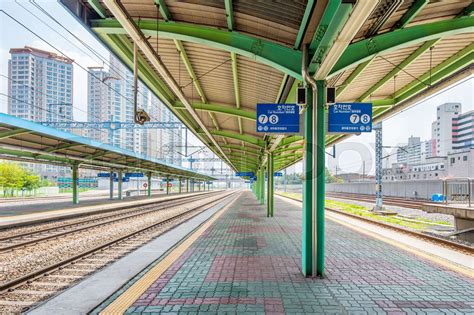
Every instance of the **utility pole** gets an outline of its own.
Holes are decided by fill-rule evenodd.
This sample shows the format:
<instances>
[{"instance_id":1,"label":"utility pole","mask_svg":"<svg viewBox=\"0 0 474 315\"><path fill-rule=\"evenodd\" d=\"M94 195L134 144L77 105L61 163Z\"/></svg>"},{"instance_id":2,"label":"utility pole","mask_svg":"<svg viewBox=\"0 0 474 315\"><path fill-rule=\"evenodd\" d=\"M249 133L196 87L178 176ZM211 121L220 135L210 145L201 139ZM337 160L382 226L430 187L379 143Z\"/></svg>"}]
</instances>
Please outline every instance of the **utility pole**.
<instances>
[{"instance_id":1,"label":"utility pole","mask_svg":"<svg viewBox=\"0 0 474 315\"><path fill-rule=\"evenodd\" d=\"M382 152L383 147L382 138L382 122L378 122L373 128L377 134L375 134L376 140L375 144L376 166L376 202L374 210L379 211L383 209L383 201L382 178L382 161L383 163Z\"/></svg>"}]
</instances>

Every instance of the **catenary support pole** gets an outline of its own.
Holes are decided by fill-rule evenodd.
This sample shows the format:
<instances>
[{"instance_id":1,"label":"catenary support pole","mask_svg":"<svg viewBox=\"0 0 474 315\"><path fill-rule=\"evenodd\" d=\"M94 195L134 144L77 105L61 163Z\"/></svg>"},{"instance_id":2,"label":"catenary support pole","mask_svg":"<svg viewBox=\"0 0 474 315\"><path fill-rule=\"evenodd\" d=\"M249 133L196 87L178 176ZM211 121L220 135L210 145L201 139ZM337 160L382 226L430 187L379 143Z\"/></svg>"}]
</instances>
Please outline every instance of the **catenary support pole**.
<instances>
[{"instance_id":1,"label":"catenary support pole","mask_svg":"<svg viewBox=\"0 0 474 315\"><path fill-rule=\"evenodd\" d=\"M268 177L267 184L267 217L273 217L274 211L274 194L273 173L273 155L271 152L268 154L267 163L267 179Z\"/></svg>"},{"instance_id":2,"label":"catenary support pole","mask_svg":"<svg viewBox=\"0 0 474 315\"><path fill-rule=\"evenodd\" d=\"M316 81L318 94L317 92L316 126L315 124L317 149L316 155L312 155L317 161L316 166L313 166L316 172L317 191L316 192L316 269L316 276L323 276L324 272L324 249L325 235L324 231L325 205L325 130L326 85L324 80Z\"/></svg>"},{"instance_id":3,"label":"catenary support pole","mask_svg":"<svg viewBox=\"0 0 474 315\"><path fill-rule=\"evenodd\" d=\"M123 179L122 175L122 171L118 171L118 199L121 200L123 199L122 190L122 183Z\"/></svg>"},{"instance_id":4,"label":"catenary support pole","mask_svg":"<svg viewBox=\"0 0 474 315\"><path fill-rule=\"evenodd\" d=\"M148 173L147 180L148 178L147 187L147 196L150 197L151 195L151 191L152 177L151 173Z\"/></svg>"},{"instance_id":5,"label":"catenary support pole","mask_svg":"<svg viewBox=\"0 0 474 315\"><path fill-rule=\"evenodd\" d=\"M73 200L73 204L77 204L79 203L78 184L78 166L77 164L73 164L72 167L72 180Z\"/></svg>"},{"instance_id":6,"label":"catenary support pole","mask_svg":"<svg viewBox=\"0 0 474 315\"><path fill-rule=\"evenodd\" d=\"M112 169L110 172L109 179L110 186L109 199L112 200L113 200L114 196L114 175L113 177L114 173Z\"/></svg>"}]
</instances>

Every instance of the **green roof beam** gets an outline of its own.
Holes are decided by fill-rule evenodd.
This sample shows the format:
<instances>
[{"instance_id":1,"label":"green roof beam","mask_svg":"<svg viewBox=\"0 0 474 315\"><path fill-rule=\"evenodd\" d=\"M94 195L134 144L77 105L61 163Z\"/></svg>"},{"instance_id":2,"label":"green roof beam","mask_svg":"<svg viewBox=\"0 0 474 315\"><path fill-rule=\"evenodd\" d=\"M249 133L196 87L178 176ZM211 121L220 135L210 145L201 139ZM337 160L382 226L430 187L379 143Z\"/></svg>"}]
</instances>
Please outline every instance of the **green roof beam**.
<instances>
[{"instance_id":1,"label":"green roof beam","mask_svg":"<svg viewBox=\"0 0 474 315\"><path fill-rule=\"evenodd\" d=\"M308 0L306 6L297 36L294 45L294 49L299 49L308 24L314 8L315 2L314 0Z\"/></svg>"},{"instance_id":2,"label":"green roof beam","mask_svg":"<svg viewBox=\"0 0 474 315\"><path fill-rule=\"evenodd\" d=\"M314 74L325 58L330 47L331 47L340 31L347 20L353 8L353 3L341 3L341 1L329 1L327 5L317 29L309 46L309 55L312 56L308 66L308 70L310 74Z\"/></svg>"},{"instance_id":3,"label":"green roof beam","mask_svg":"<svg viewBox=\"0 0 474 315\"><path fill-rule=\"evenodd\" d=\"M272 152L275 154L290 151L299 150L304 148L304 146L302 145L298 145L296 146L286 147L277 149ZM275 156L277 156L276 154Z\"/></svg>"},{"instance_id":4,"label":"green roof beam","mask_svg":"<svg viewBox=\"0 0 474 315\"><path fill-rule=\"evenodd\" d=\"M452 64L456 62L461 58L467 55L472 55L472 51L474 50L474 42L459 51L455 54L431 69L431 71L427 71L416 80L414 80L410 83L401 89L396 92L395 93L394 97L398 103L400 99L404 99L403 95L407 95L409 91L419 86L421 80L422 82L427 81L429 84L429 79L430 75L434 75L438 72L442 70ZM411 96L413 93L410 93Z\"/></svg>"},{"instance_id":5,"label":"green roof beam","mask_svg":"<svg viewBox=\"0 0 474 315\"><path fill-rule=\"evenodd\" d=\"M223 145L220 147L234 150L240 150L240 151L255 155L260 155L259 151L260 150L255 148L255 149L248 147L244 147L239 145L231 144L226 144L228 145Z\"/></svg>"},{"instance_id":6,"label":"green roof beam","mask_svg":"<svg viewBox=\"0 0 474 315\"><path fill-rule=\"evenodd\" d=\"M159 8L160 13L163 18L167 21L171 20L171 15L166 4L165 0L155 0L155 3Z\"/></svg>"},{"instance_id":7,"label":"green roof beam","mask_svg":"<svg viewBox=\"0 0 474 315\"><path fill-rule=\"evenodd\" d=\"M30 131L26 129L13 129L15 130L10 130L2 132L0 132L0 139L10 138L10 137L19 135L24 134L30 133Z\"/></svg>"},{"instance_id":8,"label":"green roof beam","mask_svg":"<svg viewBox=\"0 0 474 315\"><path fill-rule=\"evenodd\" d=\"M292 143L304 140L305 139L301 136L291 136L284 138L280 143L280 144L278 148L288 145Z\"/></svg>"},{"instance_id":9,"label":"green roof beam","mask_svg":"<svg viewBox=\"0 0 474 315\"><path fill-rule=\"evenodd\" d=\"M241 141L246 142L250 144L262 147L266 144L265 143L262 139L254 137L249 135L243 134L244 135L235 132L218 130L209 130L212 135Z\"/></svg>"},{"instance_id":10,"label":"green roof beam","mask_svg":"<svg viewBox=\"0 0 474 315\"><path fill-rule=\"evenodd\" d=\"M390 52L403 47L406 47L446 36L451 36L468 32L472 32L474 25L474 17L462 17L459 18L418 25L385 33L363 40L357 42L348 46L330 73L331 76L368 60L379 54Z\"/></svg>"},{"instance_id":11,"label":"green roof beam","mask_svg":"<svg viewBox=\"0 0 474 315\"><path fill-rule=\"evenodd\" d=\"M158 37L166 39L174 39L191 42L226 51L235 53L250 58L279 70L301 81L301 52L285 46L267 40L236 32L230 32L226 30L199 25L175 22L164 22L153 20L141 19L139 24L142 32L147 36ZM113 19L95 20L91 21L91 27L94 32L101 34L126 34L126 32L117 20Z\"/></svg>"},{"instance_id":12,"label":"green roof beam","mask_svg":"<svg viewBox=\"0 0 474 315\"><path fill-rule=\"evenodd\" d=\"M396 102L398 103L407 99L415 95L421 91L429 87L430 83L435 83L441 80L460 69L470 64L474 58L474 53L471 49L471 52L458 59L453 62L447 62L443 68L437 70L432 72L430 81L429 75L429 71L423 75L420 79L416 81L416 84L411 87L411 89L403 93L397 92Z\"/></svg>"},{"instance_id":13,"label":"green roof beam","mask_svg":"<svg viewBox=\"0 0 474 315\"><path fill-rule=\"evenodd\" d=\"M341 95L344 90L365 70L371 63L374 59L375 58L372 58L358 65L346 79L337 89L336 92L337 96Z\"/></svg>"},{"instance_id":14,"label":"green roof beam","mask_svg":"<svg viewBox=\"0 0 474 315\"><path fill-rule=\"evenodd\" d=\"M199 110L206 111L233 116L239 117L250 120L255 121L256 119L256 112L248 110L238 109L224 105L218 104L213 104L193 103L192 105L194 109ZM178 100L174 105L175 108L180 109L185 109L184 105L180 102Z\"/></svg>"},{"instance_id":15,"label":"green roof beam","mask_svg":"<svg viewBox=\"0 0 474 315\"><path fill-rule=\"evenodd\" d=\"M416 16L429 2L429 0L415 0L413 4L411 6L393 27L392 30L399 29L403 28L413 20Z\"/></svg>"},{"instance_id":16,"label":"green roof beam","mask_svg":"<svg viewBox=\"0 0 474 315\"><path fill-rule=\"evenodd\" d=\"M396 66L379 81L376 83L359 97L356 102L361 102L365 101L368 97L374 93L383 86L390 80L394 78L398 73L408 66L419 57L428 50L434 45L441 39L435 39L426 42L417 49L405 59L400 63Z\"/></svg>"},{"instance_id":17,"label":"green roof beam","mask_svg":"<svg viewBox=\"0 0 474 315\"><path fill-rule=\"evenodd\" d=\"M75 147L79 147L84 146L84 144L74 143L75 144L65 143L67 144L60 145L56 147L52 147L44 150L44 151L49 153L54 152L56 152L60 150L67 149Z\"/></svg>"},{"instance_id":18,"label":"green roof beam","mask_svg":"<svg viewBox=\"0 0 474 315\"><path fill-rule=\"evenodd\" d=\"M23 157L30 158L38 160L40 159L43 160L60 162L67 163L72 163L72 160L65 158L46 155L41 155L34 153L22 150L15 150L3 148L0 148L0 154L4 154L13 156L18 157Z\"/></svg>"},{"instance_id":19,"label":"green roof beam","mask_svg":"<svg viewBox=\"0 0 474 315\"><path fill-rule=\"evenodd\" d=\"M88 3L101 18L107 18L106 11L100 3L99 0L87 0Z\"/></svg>"},{"instance_id":20,"label":"green roof beam","mask_svg":"<svg viewBox=\"0 0 474 315\"><path fill-rule=\"evenodd\" d=\"M232 0L225 0L225 10L226 14L227 26L230 31L233 31L234 26L234 22L233 5Z\"/></svg>"}]
</instances>

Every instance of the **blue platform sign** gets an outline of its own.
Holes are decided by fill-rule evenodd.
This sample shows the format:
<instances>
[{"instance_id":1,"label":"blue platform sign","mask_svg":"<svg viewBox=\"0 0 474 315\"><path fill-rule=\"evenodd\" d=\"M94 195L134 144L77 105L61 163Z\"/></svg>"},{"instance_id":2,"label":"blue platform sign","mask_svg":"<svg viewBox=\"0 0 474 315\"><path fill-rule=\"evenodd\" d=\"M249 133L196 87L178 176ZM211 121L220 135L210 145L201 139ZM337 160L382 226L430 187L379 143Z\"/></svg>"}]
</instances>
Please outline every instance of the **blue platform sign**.
<instances>
[{"instance_id":1,"label":"blue platform sign","mask_svg":"<svg viewBox=\"0 0 474 315\"><path fill-rule=\"evenodd\" d=\"M133 177L144 177L144 174L142 173L125 173L125 177L130 177L128 178Z\"/></svg>"},{"instance_id":2,"label":"blue platform sign","mask_svg":"<svg viewBox=\"0 0 474 315\"><path fill-rule=\"evenodd\" d=\"M240 177L251 177L255 176L254 172L237 172L236 171L235 176Z\"/></svg>"},{"instance_id":3,"label":"blue platform sign","mask_svg":"<svg viewBox=\"0 0 474 315\"><path fill-rule=\"evenodd\" d=\"M99 173L98 172L97 177L104 178L108 178L110 177L110 173ZM115 173L113 173L113 177L115 177L118 175Z\"/></svg>"},{"instance_id":4,"label":"blue platform sign","mask_svg":"<svg viewBox=\"0 0 474 315\"><path fill-rule=\"evenodd\" d=\"M126 177L122 177L122 182L129 182L130 180L130 178ZM114 178L114 180L113 178L114 182L118 182L118 178Z\"/></svg>"},{"instance_id":5,"label":"blue platform sign","mask_svg":"<svg viewBox=\"0 0 474 315\"><path fill-rule=\"evenodd\" d=\"M371 132L372 128L372 103L337 103L329 107L328 122L328 133L356 133Z\"/></svg>"},{"instance_id":6,"label":"blue platform sign","mask_svg":"<svg viewBox=\"0 0 474 315\"><path fill-rule=\"evenodd\" d=\"M263 133L276 133L280 134L293 133L298 133L300 129L299 128L300 119L299 114L299 106L295 104L257 104L257 112L256 131Z\"/></svg>"},{"instance_id":7,"label":"blue platform sign","mask_svg":"<svg viewBox=\"0 0 474 315\"><path fill-rule=\"evenodd\" d=\"M283 176L282 172L275 172L274 175L275 177L279 177Z\"/></svg>"}]
</instances>

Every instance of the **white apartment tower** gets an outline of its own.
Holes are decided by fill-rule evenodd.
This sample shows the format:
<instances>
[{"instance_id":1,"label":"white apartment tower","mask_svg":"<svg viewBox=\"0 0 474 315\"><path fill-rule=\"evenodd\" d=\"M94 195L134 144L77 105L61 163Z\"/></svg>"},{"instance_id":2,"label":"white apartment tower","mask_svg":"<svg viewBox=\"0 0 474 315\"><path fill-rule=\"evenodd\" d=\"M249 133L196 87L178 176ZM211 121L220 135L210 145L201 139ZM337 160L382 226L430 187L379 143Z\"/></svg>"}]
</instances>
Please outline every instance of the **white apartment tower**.
<instances>
[{"instance_id":1,"label":"white apartment tower","mask_svg":"<svg viewBox=\"0 0 474 315\"><path fill-rule=\"evenodd\" d=\"M10 49L11 58L8 62L8 75L12 79L8 81L8 93L10 97L8 103L8 113L17 117L38 122L45 121L72 121L73 117L73 60L58 55L54 53L26 46L23 48L14 48Z\"/></svg>"},{"instance_id":2,"label":"white apartment tower","mask_svg":"<svg viewBox=\"0 0 474 315\"><path fill-rule=\"evenodd\" d=\"M437 107L437 119L432 124L432 156L446 156L453 148L453 118L456 118L460 113L462 109L461 103L445 103Z\"/></svg>"}]
</instances>

